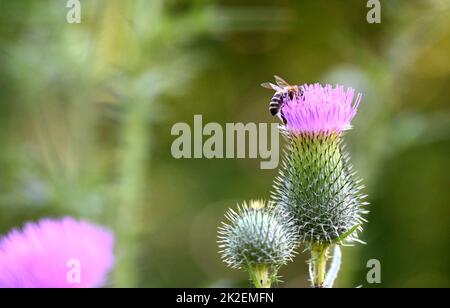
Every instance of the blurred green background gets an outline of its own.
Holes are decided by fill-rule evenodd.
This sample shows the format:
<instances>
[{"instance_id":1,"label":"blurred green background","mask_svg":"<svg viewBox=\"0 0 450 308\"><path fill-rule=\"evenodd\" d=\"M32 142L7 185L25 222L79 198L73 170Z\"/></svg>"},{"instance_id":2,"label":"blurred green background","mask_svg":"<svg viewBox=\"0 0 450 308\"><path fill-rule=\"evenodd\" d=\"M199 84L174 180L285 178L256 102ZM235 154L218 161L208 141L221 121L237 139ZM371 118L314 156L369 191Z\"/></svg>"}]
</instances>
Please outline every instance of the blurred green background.
<instances>
[{"instance_id":1,"label":"blurred green background","mask_svg":"<svg viewBox=\"0 0 450 308\"><path fill-rule=\"evenodd\" d=\"M342 270L336 287L450 287L449 191L450 149L450 0L382 1L381 24L367 24L366 0L263 1L99 0L82 1L81 24L67 24L66 0L36 0L18 1L0 0L0 235L27 221L46 216L74 215L110 226L117 234L117 267L111 278L111 286L174 287L250 286L246 274L226 268L217 254L216 231L225 211L243 200L268 197L277 170L259 170L259 159L173 159L170 152L172 125L180 121L193 124L193 114L202 114L204 122L275 122L266 109L272 93L258 85L277 74L294 83L317 82L339 83L354 87L365 95L353 128L345 135L356 168L364 179L371 204L369 220L362 237L368 244L344 248ZM279 286L308 287L306 254L300 254L294 263L281 269L284 282ZM366 281L368 259L380 259L382 284L369 285Z\"/></svg>"}]
</instances>

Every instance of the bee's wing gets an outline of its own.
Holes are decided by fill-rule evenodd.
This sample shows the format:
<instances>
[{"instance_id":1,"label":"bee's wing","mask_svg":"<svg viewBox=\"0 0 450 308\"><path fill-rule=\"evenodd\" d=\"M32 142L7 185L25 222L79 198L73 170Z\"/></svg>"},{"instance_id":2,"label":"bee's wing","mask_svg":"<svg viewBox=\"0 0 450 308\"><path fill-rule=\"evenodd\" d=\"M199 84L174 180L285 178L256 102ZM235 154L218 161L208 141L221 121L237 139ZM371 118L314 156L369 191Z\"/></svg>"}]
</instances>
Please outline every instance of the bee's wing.
<instances>
[{"instance_id":1,"label":"bee's wing","mask_svg":"<svg viewBox=\"0 0 450 308\"><path fill-rule=\"evenodd\" d=\"M264 82L266 83L262 83L261 86L268 89L279 90L280 90L280 87L276 85L269 82Z\"/></svg>"},{"instance_id":2,"label":"bee's wing","mask_svg":"<svg viewBox=\"0 0 450 308\"><path fill-rule=\"evenodd\" d=\"M274 75L274 77L276 81L277 84L281 87L286 87L290 86L289 83L288 83L283 79L280 77L276 75Z\"/></svg>"}]
</instances>

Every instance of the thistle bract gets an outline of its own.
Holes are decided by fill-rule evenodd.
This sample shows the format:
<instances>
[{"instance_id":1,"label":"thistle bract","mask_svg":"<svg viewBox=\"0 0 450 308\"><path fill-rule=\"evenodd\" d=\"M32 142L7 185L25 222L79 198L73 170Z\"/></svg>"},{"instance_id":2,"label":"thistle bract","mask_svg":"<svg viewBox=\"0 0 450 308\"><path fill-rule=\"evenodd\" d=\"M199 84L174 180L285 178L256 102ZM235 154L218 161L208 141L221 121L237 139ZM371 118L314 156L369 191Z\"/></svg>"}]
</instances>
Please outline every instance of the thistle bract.
<instances>
[{"instance_id":1,"label":"thistle bract","mask_svg":"<svg viewBox=\"0 0 450 308\"><path fill-rule=\"evenodd\" d=\"M245 204L239 207L237 211L229 210L226 216L230 224L224 224L219 230L219 243L223 260L231 267L235 268L246 269L253 266L261 265L278 266L287 263L293 256L296 243L295 233L290 222L282 218L281 214L276 211L272 206L259 202L253 201L250 205Z\"/></svg>"},{"instance_id":2,"label":"thistle bract","mask_svg":"<svg viewBox=\"0 0 450 308\"><path fill-rule=\"evenodd\" d=\"M280 173L275 182L273 196L274 201L278 204L280 211L293 219L300 240L304 242L317 243L331 243L342 240L345 234L347 240L356 240L356 232L347 233L352 230L356 231L364 220L362 216L365 212L360 180L356 178L341 139L343 131L351 127L350 122L356 113L357 107L361 99L361 94L357 95L354 101L354 89L345 90L342 86L331 87L316 84L301 86L302 95L287 102L281 109L286 120L283 130L288 142L288 147Z\"/></svg>"}]
</instances>

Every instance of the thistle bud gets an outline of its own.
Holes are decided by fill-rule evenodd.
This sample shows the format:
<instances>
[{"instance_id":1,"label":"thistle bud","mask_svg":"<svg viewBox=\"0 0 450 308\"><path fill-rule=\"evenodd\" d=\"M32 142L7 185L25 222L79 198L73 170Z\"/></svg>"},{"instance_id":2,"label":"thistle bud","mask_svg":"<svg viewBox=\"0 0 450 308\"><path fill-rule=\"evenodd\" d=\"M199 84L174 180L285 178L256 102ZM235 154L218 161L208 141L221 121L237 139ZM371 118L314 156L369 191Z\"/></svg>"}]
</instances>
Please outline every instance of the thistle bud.
<instances>
[{"instance_id":1,"label":"thistle bud","mask_svg":"<svg viewBox=\"0 0 450 308\"><path fill-rule=\"evenodd\" d=\"M295 231L291 221L283 218L281 213L275 210L272 205L267 205L261 201L251 201L249 205L245 203L235 211L230 209L226 215L229 223L223 223L223 225L219 230L219 245L222 258L227 265L233 268L243 269L248 271L256 287L269 287L276 277L278 268L292 259L297 241Z\"/></svg>"}]
</instances>

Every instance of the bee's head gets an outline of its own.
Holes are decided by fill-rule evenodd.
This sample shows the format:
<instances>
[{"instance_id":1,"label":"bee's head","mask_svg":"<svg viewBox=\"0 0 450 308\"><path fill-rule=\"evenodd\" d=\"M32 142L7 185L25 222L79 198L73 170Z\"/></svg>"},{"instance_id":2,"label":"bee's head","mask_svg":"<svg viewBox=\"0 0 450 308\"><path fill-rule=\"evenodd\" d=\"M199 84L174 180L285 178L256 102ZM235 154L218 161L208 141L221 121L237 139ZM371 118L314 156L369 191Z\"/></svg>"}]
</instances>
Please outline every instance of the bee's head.
<instances>
[{"instance_id":1,"label":"bee's head","mask_svg":"<svg viewBox=\"0 0 450 308\"><path fill-rule=\"evenodd\" d=\"M293 91L289 91L286 96L288 96L290 100L293 100L295 96L295 93Z\"/></svg>"}]
</instances>

